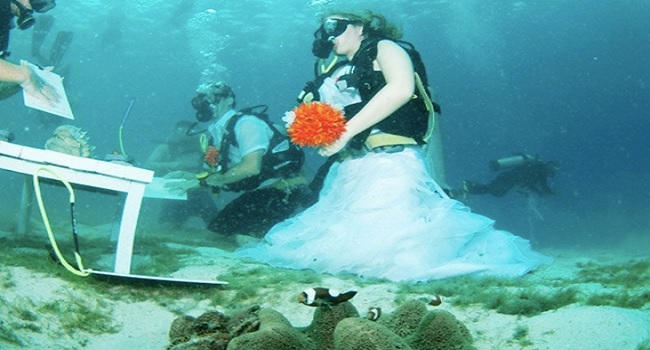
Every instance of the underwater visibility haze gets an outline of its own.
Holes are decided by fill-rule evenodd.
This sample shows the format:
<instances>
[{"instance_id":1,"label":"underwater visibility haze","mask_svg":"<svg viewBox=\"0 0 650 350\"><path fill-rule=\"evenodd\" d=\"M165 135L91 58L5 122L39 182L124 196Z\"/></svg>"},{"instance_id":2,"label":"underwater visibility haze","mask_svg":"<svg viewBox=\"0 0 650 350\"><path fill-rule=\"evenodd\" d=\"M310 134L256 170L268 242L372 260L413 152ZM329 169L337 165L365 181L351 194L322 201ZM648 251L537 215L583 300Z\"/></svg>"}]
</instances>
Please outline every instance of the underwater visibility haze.
<instances>
[{"instance_id":1,"label":"underwater visibility haze","mask_svg":"<svg viewBox=\"0 0 650 350\"><path fill-rule=\"evenodd\" d=\"M190 101L198 84L208 81L226 80L238 93L238 107L268 103L270 114L276 121L295 105L296 94L313 75L312 34L318 25L318 13L331 8L368 8L388 15L389 19L402 26L406 39L416 45L426 65L432 88L442 108L445 155L450 185L459 187L463 179L491 179L488 161L521 151L559 162L561 167L551 186L557 194L535 200L512 193L504 198L472 197L468 203L474 211L494 218L498 226L542 244L607 244L623 240L630 235L647 236L650 225L650 164L648 150L650 95L648 91L650 42L649 2L632 0L591 2L577 1L411 1L407 7L401 1L188 1L70 1L61 2L51 13L56 19L43 48L48 49L57 30L73 31L74 38L61 64L65 69L65 85L76 117L74 124L87 132L99 158L118 148L118 128L131 98L136 100L122 131L125 149L137 161L143 162L159 140L164 140L171 124L182 119L193 120L194 114ZM16 133L16 143L40 148L55 127L66 120L22 107L22 97L16 96L0 104L0 126ZM11 59L30 59L31 31L12 30ZM22 181L4 172L2 207L15 208ZM314 168L323 160L312 154L308 163Z\"/></svg>"},{"instance_id":2,"label":"underwater visibility haze","mask_svg":"<svg viewBox=\"0 0 650 350\"><path fill-rule=\"evenodd\" d=\"M496 227L531 240L535 249L556 248L570 249L624 247L631 252L642 252L650 242L650 39L650 2L643 0L566 1L562 0L415 0L411 1L275 0L148 0L65 0L49 13L56 19L43 48L49 48L56 30L72 31L75 36L61 64L66 89L75 117L74 122L23 107L21 95L0 102L0 127L16 133L15 143L40 148L59 124L72 124L87 132L98 159L119 148L118 131L129 102L135 100L122 129L125 150L140 166L160 141L165 140L174 122L195 119L190 101L200 83L224 80L237 91L237 108L267 103L271 118L279 123L285 111L295 108L297 94L313 76L312 35L319 25L319 13L328 9L367 8L383 14L404 29L404 39L414 44L422 55L435 96L441 107L447 177L451 186L459 187L464 179L489 180L496 174L488 169L488 161L523 152L559 162L560 169L550 182L555 194L548 196L528 196L514 191L502 198L474 195L466 201L471 210L496 220ZM23 176L1 170L0 225L6 231L12 227L23 184ZM99 198L97 203L81 203L76 221L89 226L115 225L118 211ZM158 202L145 200L137 229L162 231L173 242L182 243L189 236L157 225ZM10 60L31 59L31 30L11 30ZM323 159L310 150L308 162L313 172ZM51 208L53 215L68 208ZM80 201L97 197L81 194Z\"/></svg>"},{"instance_id":3,"label":"underwater visibility haze","mask_svg":"<svg viewBox=\"0 0 650 350\"><path fill-rule=\"evenodd\" d=\"M534 201L515 194L502 198L472 197L468 204L477 212L496 219L498 226L526 237L532 235L541 243L585 245L616 242L631 234L646 235L650 226L650 165L647 142L650 95L648 91L650 42L649 5L646 1L604 1L596 3L577 1L414 1L405 6L400 1L190 1L141 1L64 1L49 13L56 19L43 48L48 49L57 30L73 31L74 38L61 64L65 68L65 84L76 118L73 124L87 131L99 159L118 148L118 128L130 100L136 100L122 131L126 152L142 163L176 121L195 117L190 101L198 84L208 81L226 80L238 93L238 107L267 103L275 121L295 106L295 98L305 82L313 77L312 35L322 11L333 8L368 8L386 15L405 30L405 39L415 44L426 65L432 89L442 107L444 144L449 183L458 187L465 178L489 180L493 175L487 168L488 161L521 151L559 162L561 169L551 184L557 194ZM16 96L0 104L0 126L15 132L19 144L41 147L56 125L64 123L63 119L22 107L22 97ZM30 59L31 31L11 31L11 59ZM16 195L23 184L4 172L3 188ZM15 207L13 196L4 196L2 206ZM322 161L315 155L309 159L313 168Z\"/></svg>"}]
</instances>

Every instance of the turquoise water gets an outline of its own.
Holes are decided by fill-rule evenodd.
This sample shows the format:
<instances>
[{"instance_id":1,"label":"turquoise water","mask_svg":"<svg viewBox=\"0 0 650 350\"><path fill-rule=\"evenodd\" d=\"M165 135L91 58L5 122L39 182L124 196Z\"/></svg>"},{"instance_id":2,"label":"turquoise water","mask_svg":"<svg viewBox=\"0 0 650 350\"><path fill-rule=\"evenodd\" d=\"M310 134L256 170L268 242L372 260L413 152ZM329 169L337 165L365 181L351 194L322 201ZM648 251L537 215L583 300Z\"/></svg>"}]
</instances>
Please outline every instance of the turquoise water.
<instances>
[{"instance_id":1,"label":"turquoise water","mask_svg":"<svg viewBox=\"0 0 650 350\"><path fill-rule=\"evenodd\" d=\"M0 103L0 127L13 130L17 143L40 148L57 124L71 123L87 131L99 159L118 148L118 128L130 100L136 99L124 129L124 147L141 164L176 121L195 117L189 102L199 82L224 79L234 87L241 107L265 103L276 120L295 105L295 97L312 74L311 39L318 22L317 13L328 6L351 4L381 12L404 27L405 38L415 44L423 56L433 89L442 107L445 149L449 182L457 187L464 178L486 180L495 175L488 170L487 161L521 151L560 161L561 169L550 185L557 194L539 199L512 193L503 198L471 197L467 203L476 212L495 219L497 226L532 240L536 249L618 248L634 256L645 251L650 233L650 161L648 151L650 92L650 67L647 61L650 50L650 4L646 1L484 1L476 0L430 1L362 1L291 0L281 1L94 1L66 0L49 13L57 18L42 48L49 49L57 30L71 30L75 36L60 68L76 118L73 122L24 108L19 95ZM194 220L181 231L157 225L158 201L145 200L137 234L198 246L222 244ZM107 233L113 231L119 216L119 197L81 192L77 219L84 227ZM24 177L0 171L1 230L11 231ZM11 60L31 58L31 31L12 31ZM101 265L110 260L110 249L91 248L88 259ZM59 226L65 228L68 220L65 205L50 204L53 218L60 217ZM54 190L47 193L48 202L65 203L66 194ZM310 165L317 166L321 159L310 153ZM145 237L135 251L147 252ZM146 273L148 260L143 257L141 268Z\"/></svg>"},{"instance_id":2,"label":"turquoise water","mask_svg":"<svg viewBox=\"0 0 650 350\"><path fill-rule=\"evenodd\" d=\"M404 27L405 37L418 47L428 68L431 84L442 106L447 164L451 185L458 186L463 178L486 180L494 175L487 169L487 161L521 151L560 161L562 169L551 185L558 194L531 204L514 193L503 199L473 197L468 204L476 211L496 219L498 226L548 244L610 244L626 233L645 234L650 226L648 191L650 174L647 147L649 94L648 39L650 4L644 1L604 2L526 1L415 1L404 7L400 1L371 2L359 1L352 4L382 12ZM42 48L47 52L58 30L74 31L74 39L60 66L66 73L66 87L76 118L74 124L87 131L99 157L118 148L118 127L131 98L136 99L123 131L125 150L141 163L176 120L194 118L189 101L197 85L204 80L226 80L237 90L240 107L261 103L268 104L275 119L294 106L295 96L312 74L311 41L319 10L351 2L292 0L280 2L264 1L215 1L171 1L66 1L49 13L57 18ZM15 132L20 143L40 148L54 127L67 121L24 108L18 96L2 102L0 125ZM11 42L12 59L30 58L31 32L14 30ZM6 190L18 193L21 185L12 175L2 173ZM314 167L320 161L316 156L310 162Z\"/></svg>"}]
</instances>

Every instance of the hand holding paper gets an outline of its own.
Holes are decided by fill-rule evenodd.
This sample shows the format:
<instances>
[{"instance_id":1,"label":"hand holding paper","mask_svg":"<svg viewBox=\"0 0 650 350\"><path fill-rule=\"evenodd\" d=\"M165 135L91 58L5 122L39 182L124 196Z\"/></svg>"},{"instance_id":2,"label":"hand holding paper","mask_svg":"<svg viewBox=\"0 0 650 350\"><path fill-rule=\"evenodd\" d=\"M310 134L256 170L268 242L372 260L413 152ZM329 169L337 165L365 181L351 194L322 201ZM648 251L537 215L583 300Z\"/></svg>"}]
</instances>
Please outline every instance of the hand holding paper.
<instances>
[{"instance_id":1,"label":"hand holding paper","mask_svg":"<svg viewBox=\"0 0 650 350\"><path fill-rule=\"evenodd\" d=\"M43 98L53 104L60 100L60 96L54 87L39 76L36 70L40 70L41 69L24 60L21 61L21 66L25 67L29 72L29 78L21 84L21 87L29 94ZM51 72L54 67L47 67L41 70L47 72Z\"/></svg>"},{"instance_id":2,"label":"hand holding paper","mask_svg":"<svg viewBox=\"0 0 650 350\"><path fill-rule=\"evenodd\" d=\"M52 67L42 69L23 60L20 64L30 70L30 79L21 84L23 90L23 94L26 106L64 117L70 119L74 119L62 82L63 78L51 71Z\"/></svg>"}]
</instances>

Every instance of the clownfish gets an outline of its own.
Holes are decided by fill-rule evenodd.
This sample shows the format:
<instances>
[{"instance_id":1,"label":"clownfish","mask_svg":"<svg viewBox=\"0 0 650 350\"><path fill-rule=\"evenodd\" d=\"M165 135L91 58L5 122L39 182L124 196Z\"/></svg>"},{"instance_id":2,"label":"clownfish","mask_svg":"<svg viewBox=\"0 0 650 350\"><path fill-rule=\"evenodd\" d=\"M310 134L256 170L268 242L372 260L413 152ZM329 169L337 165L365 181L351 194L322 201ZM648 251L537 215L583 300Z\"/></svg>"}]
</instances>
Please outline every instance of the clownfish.
<instances>
[{"instance_id":1,"label":"clownfish","mask_svg":"<svg viewBox=\"0 0 650 350\"><path fill-rule=\"evenodd\" d=\"M368 309L367 318L368 320L373 321L377 321L381 316L382 312L380 307L371 307Z\"/></svg>"},{"instance_id":2,"label":"clownfish","mask_svg":"<svg viewBox=\"0 0 650 350\"><path fill-rule=\"evenodd\" d=\"M439 295L435 295L428 303L429 305L434 306L438 306L442 304L442 297Z\"/></svg>"},{"instance_id":3,"label":"clownfish","mask_svg":"<svg viewBox=\"0 0 650 350\"><path fill-rule=\"evenodd\" d=\"M297 301L305 305L314 307L325 306L329 307L349 300L355 296L358 292L353 290L341 293L338 290L318 287L303 290L297 297Z\"/></svg>"}]
</instances>

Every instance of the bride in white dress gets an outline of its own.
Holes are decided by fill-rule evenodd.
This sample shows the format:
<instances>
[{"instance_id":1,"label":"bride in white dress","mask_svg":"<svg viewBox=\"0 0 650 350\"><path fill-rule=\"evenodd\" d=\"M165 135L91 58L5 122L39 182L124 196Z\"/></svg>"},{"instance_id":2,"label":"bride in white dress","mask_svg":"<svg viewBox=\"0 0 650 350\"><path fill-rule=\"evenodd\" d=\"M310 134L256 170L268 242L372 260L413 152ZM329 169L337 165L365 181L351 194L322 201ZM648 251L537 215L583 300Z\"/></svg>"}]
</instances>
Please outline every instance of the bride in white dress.
<instances>
[{"instance_id":1,"label":"bride in white dress","mask_svg":"<svg viewBox=\"0 0 650 350\"><path fill-rule=\"evenodd\" d=\"M372 41L373 37L390 38L391 26L379 15L371 14L367 16L350 13L340 13L327 17L321 29L333 44L336 53L347 56L352 65L344 68L345 72L363 71L363 57L371 52L372 69L381 76L379 88L369 92L358 92L363 107L347 121L346 130L338 140L320 150L321 155L330 156L344 151L352 139L362 137L366 142L366 151L334 163L327 174L318 202L298 215L274 226L261 243L239 249L235 254L278 266L299 269L308 268L318 272L335 274L345 272L365 277L385 278L394 281L423 281L467 274L512 277L519 276L553 260L532 250L528 241L505 231L496 230L491 219L473 213L461 203L448 197L433 179L426 167L425 154L419 145L408 142L391 147L369 149L367 129L374 135L386 135L382 122L391 118L404 118L402 107L412 102L415 91L413 68L410 57L402 47L388 39ZM321 87L321 100L329 101L327 89ZM397 136L419 138L420 134L401 134ZM328 83L337 82L337 75L333 74Z\"/></svg>"}]
</instances>

